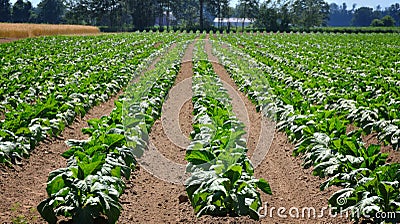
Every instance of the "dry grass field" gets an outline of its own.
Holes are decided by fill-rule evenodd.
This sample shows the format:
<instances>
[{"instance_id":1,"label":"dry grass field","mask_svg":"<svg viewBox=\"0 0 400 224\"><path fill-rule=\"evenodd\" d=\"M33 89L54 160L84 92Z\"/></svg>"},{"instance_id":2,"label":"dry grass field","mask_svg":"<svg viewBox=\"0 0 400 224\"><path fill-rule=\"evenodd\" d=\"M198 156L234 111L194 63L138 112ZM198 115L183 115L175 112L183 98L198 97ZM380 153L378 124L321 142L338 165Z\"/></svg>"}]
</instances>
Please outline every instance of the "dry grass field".
<instances>
[{"instance_id":1,"label":"dry grass field","mask_svg":"<svg viewBox=\"0 0 400 224\"><path fill-rule=\"evenodd\" d=\"M40 36L59 35L78 35L97 34L101 31L96 27L92 26L74 25L63 25L41 24L9 23L0 23L0 38L24 38Z\"/></svg>"}]
</instances>

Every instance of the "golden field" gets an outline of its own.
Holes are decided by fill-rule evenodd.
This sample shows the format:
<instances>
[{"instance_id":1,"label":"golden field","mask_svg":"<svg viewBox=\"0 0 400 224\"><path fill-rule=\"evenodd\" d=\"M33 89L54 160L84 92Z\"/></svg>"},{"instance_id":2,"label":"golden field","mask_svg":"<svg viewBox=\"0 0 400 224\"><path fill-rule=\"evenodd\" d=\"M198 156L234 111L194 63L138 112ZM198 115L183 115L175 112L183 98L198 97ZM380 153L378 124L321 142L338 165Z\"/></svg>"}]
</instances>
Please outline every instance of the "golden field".
<instances>
[{"instance_id":1,"label":"golden field","mask_svg":"<svg viewBox=\"0 0 400 224\"><path fill-rule=\"evenodd\" d=\"M76 25L64 25L42 24L15 23L0 23L0 38L24 38L40 36L59 35L78 35L97 34L101 31L96 27L92 26Z\"/></svg>"}]
</instances>

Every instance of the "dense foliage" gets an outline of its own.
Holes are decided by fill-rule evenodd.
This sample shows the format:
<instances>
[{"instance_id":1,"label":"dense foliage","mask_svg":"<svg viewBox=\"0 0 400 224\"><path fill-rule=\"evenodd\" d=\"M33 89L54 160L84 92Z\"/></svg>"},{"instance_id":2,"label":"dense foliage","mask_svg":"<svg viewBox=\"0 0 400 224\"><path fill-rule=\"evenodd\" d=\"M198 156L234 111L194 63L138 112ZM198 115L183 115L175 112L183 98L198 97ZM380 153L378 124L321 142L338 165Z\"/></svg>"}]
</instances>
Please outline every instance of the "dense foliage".
<instances>
[{"instance_id":1,"label":"dense foliage","mask_svg":"<svg viewBox=\"0 0 400 224\"><path fill-rule=\"evenodd\" d=\"M365 7L356 8L354 4L350 10L344 2L342 6L335 3L329 4L323 0L269 0L265 1L251 0L242 0L236 1L236 6L232 6L230 0L191 0L187 1L177 0L120 0L116 1L84 0L70 0L66 1L56 0L43 0L34 8L29 0L18 0L12 6L9 0L0 0L0 22L24 22L57 24L62 23L100 26L103 30L112 31L142 30L147 28L160 29L173 27L177 29L231 29L234 25L221 23L222 18L248 18L254 20L251 29L260 29L270 31L286 31L296 28L308 29L313 27L334 26L384 26L389 27L400 24L400 6L398 2L383 9L378 5L376 9ZM244 22L240 25L234 27L244 29ZM220 18L216 24L212 24L215 18Z\"/></svg>"},{"instance_id":2,"label":"dense foliage","mask_svg":"<svg viewBox=\"0 0 400 224\"><path fill-rule=\"evenodd\" d=\"M14 43L1 45L0 50L2 57L0 64L2 68L0 72L0 114L2 118L0 125L0 163L15 163L23 157L29 156L29 152L34 149L38 142L50 136L56 136L79 115L84 116L89 109L101 102L105 101L112 95L120 91L122 87L126 86L133 76L133 72L142 59L148 57L152 51L156 50L155 44L161 41L159 37L163 35L163 41L171 42L174 34L144 34L114 35L108 35L93 37L51 37L25 40Z\"/></svg>"}]
</instances>

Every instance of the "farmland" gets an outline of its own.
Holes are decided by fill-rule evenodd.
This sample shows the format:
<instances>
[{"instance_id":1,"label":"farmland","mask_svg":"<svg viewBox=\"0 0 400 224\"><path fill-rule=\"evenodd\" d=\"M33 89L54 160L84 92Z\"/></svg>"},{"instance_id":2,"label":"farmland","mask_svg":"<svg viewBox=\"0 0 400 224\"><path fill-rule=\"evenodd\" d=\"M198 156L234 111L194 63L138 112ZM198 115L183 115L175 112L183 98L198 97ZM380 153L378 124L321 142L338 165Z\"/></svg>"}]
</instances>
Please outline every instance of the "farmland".
<instances>
[{"instance_id":1,"label":"farmland","mask_svg":"<svg viewBox=\"0 0 400 224\"><path fill-rule=\"evenodd\" d=\"M100 30L96 27L92 26L76 25L62 25L42 24L6 23L0 23L0 42L4 38L3 40L7 40L17 38L22 38L42 36L59 35L80 35L99 34Z\"/></svg>"},{"instance_id":2,"label":"farmland","mask_svg":"<svg viewBox=\"0 0 400 224\"><path fill-rule=\"evenodd\" d=\"M199 222L209 223L233 221L241 222L316 223L322 222L343 223L368 219L375 222L383 221L376 214L399 211L400 203L399 183L400 179L400 40L397 34L255 33L244 34L206 33L144 32L138 33L89 36L63 36L26 39L0 45L1 64L0 79L0 155L1 169L0 219L10 222L49 223L70 219L77 223L120 222ZM275 211L279 208L314 208L317 214L304 217L287 212L285 218ZM334 216L328 212L328 205L336 213L342 212L349 215Z\"/></svg>"}]
</instances>

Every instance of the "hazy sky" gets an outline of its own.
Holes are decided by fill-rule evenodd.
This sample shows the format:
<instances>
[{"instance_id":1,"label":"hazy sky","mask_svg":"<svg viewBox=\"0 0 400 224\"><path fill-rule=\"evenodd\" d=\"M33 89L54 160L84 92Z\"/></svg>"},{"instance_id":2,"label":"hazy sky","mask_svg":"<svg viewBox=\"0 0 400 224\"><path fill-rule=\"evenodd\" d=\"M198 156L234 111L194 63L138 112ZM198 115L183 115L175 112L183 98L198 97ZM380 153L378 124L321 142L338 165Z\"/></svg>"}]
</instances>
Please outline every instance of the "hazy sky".
<instances>
[{"instance_id":1,"label":"hazy sky","mask_svg":"<svg viewBox=\"0 0 400 224\"><path fill-rule=\"evenodd\" d=\"M377 5L379 5L383 8L388 7L393 4L397 2L398 3L400 3L400 0L375 0L324 0L330 4L331 3L335 3L339 5L342 5L343 2L347 4L348 9L351 9L353 4L357 4L356 8L363 7L361 6L371 7L375 9ZM231 5L233 6L237 4L238 0L231 0ZM264 0L260 0L260 3L264 2L262 1Z\"/></svg>"},{"instance_id":2,"label":"hazy sky","mask_svg":"<svg viewBox=\"0 0 400 224\"><path fill-rule=\"evenodd\" d=\"M374 0L326 0L329 4L332 3L336 3L339 5L341 5L344 1L347 5L349 10L350 8L351 10L353 3L357 4L357 8L360 7L364 6L371 7L375 9L377 5L379 5L383 8L388 7L393 4L397 2L398 3L400 3L400 0ZM35 6L42 0L30 0L33 6ZM230 2L232 6L236 5L238 1L239 0L231 0ZM11 0L12 4L13 3L17 0ZM260 2L263 2L263 0L260 0Z\"/></svg>"},{"instance_id":3,"label":"hazy sky","mask_svg":"<svg viewBox=\"0 0 400 224\"><path fill-rule=\"evenodd\" d=\"M355 3L357 5L356 8L366 6L366 7L370 7L375 9L377 5L380 5L382 8L383 9L395 3L400 3L400 1L398 0L378 0L380 1L372 0L326 0L329 4L331 3L335 3L339 5L342 5L343 1L347 5L348 9L351 9L353 4Z\"/></svg>"}]
</instances>

